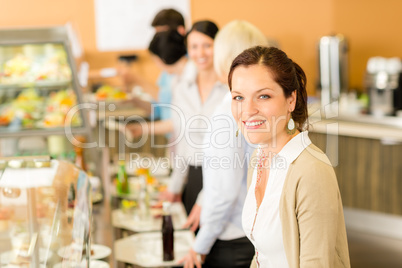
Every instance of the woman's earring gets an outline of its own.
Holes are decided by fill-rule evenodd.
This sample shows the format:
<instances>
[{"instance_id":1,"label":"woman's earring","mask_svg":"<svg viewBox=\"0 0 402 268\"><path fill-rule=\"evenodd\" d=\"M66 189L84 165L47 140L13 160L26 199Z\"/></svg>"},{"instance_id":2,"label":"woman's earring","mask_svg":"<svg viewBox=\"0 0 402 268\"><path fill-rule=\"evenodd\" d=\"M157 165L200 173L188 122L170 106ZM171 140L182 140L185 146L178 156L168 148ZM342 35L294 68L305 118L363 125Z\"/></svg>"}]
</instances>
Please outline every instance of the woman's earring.
<instances>
[{"instance_id":1,"label":"woman's earring","mask_svg":"<svg viewBox=\"0 0 402 268\"><path fill-rule=\"evenodd\" d=\"M296 131L295 123L292 117L293 116L291 116L286 126L286 131L289 135L293 135Z\"/></svg>"},{"instance_id":2,"label":"woman's earring","mask_svg":"<svg viewBox=\"0 0 402 268\"><path fill-rule=\"evenodd\" d=\"M236 137L238 137L239 131L239 129L237 129L236 133Z\"/></svg>"}]
</instances>

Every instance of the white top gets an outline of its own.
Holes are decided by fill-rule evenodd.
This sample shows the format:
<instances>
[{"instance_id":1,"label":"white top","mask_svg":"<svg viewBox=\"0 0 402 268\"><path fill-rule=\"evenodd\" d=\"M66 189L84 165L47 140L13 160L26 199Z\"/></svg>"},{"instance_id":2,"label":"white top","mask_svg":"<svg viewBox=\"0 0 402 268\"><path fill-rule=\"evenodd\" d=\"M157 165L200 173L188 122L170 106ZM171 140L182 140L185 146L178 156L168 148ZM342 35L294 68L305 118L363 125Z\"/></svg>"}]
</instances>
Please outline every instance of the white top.
<instances>
[{"instance_id":1,"label":"white top","mask_svg":"<svg viewBox=\"0 0 402 268\"><path fill-rule=\"evenodd\" d=\"M253 148L246 143L243 135L236 136L237 126L231 112L231 102L232 98L228 88L223 100L214 112L211 122L211 131L205 134L204 141L210 145L204 149L203 176L203 194L201 215L200 222L200 228L197 234L193 249L198 253L203 254L208 254L211 248L217 239L224 240L230 240L245 237L241 221L242 210L247 192L247 174L248 160L252 153Z\"/></svg>"},{"instance_id":2,"label":"white top","mask_svg":"<svg viewBox=\"0 0 402 268\"><path fill-rule=\"evenodd\" d=\"M252 182L248 191L243 211L242 219L243 229L258 253L258 259L259 267L270 268L282 268L289 267L287 260L283 243L282 230L282 225L280 219L279 208L279 204L285 179L287 175L290 164L300 155L303 150L311 144L307 131L299 134L287 143L277 155L272 158L270 168L269 176L264 196L259 208L257 217L256 214L256 205L255 188L257 172L255 167L253 175ZM252 238L251 233L254 220L255 218L255 222Z\"/></svg>"},{"instance_id":3,"label":"white top","mask_svg":"<svg viewBox=\"0 0 402 268\"><path fill-rule=\"evenodd\" d=\"M201 166L203 162L202 151L209 144L204 144L204 137L205 133L211 130L211 124L210 119L215 109L219 106L228 90L226 86L219 82L216 83L206 100L202 104L198 87L196 82L197 74L194 63L189 60L186 65L183 73L172 90L172 119L174 127L173 144L176 144L176 149L173 161L173 169L172 178L169 187L169 191L173 193L180 193L186 180L189 166Z\"/></svg>"}]
</instances>

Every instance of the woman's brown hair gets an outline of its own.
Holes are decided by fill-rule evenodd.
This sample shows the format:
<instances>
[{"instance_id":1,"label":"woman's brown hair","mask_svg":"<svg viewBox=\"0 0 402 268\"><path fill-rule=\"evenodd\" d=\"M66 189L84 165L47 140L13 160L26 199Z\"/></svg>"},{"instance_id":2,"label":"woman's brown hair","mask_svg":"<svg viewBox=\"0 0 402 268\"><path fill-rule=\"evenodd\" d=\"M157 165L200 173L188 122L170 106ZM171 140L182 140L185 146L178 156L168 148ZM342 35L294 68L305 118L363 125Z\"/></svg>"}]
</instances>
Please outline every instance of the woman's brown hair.
<instances>
[{"instance_id":1,"label":"woman's brown hair","mask_svg":"<svg viewBox=\"0 0 402 268\"><path fill-rule=\"evenodd\" d=\"M286 53L279 49L274 47L269 47L255 46L244 51L235 58L231 65L228 77L228 82L230 90L232 90L232 77L235 69L240 66L260 65L266 67L272 75L275 82L280 85L284 92L285 97L287 98L291 95L293 91L297 90L297 96L295 108L291 114L293 119L297 124L298 131L301 131L308 128L306 123L306 127L303 127L307 121L308 117L307 104L307 98L306 83L307 79L305 74L301 67L287 56Z\"/></svg>"}]
</instances>

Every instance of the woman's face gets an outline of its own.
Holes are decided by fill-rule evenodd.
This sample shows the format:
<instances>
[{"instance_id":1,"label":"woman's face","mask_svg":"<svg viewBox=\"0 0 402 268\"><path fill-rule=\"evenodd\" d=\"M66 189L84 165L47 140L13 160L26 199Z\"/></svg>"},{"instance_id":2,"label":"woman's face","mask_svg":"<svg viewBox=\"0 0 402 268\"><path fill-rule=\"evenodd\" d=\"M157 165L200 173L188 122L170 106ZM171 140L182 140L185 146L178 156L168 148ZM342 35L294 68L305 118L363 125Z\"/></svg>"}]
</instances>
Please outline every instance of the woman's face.
<instances>
[{"instance_id":1,"label":"woman's face","mask_svg":"<svg viewBox=\"0 0 402 268\"><path fill-rule=\"evenodd\" d=\"M210 37L204 34L197 31L192 31L187 37L187 44L188 54L190 58L196 65L199 70L207 70L213 68L213 48L214 40Z\"/></svg>"},{"instance_id":2,"label":"woman's face","mask_svg":"<svg viewBox=\"0 0 402 268\"><path fill-rule=\"evenodd\" d=\"M280 85L274 81L270 71L266 67L259 65L252 65L247 67L243 66L236 67L232 75L232 113L246 139L253 144L268 144L271 146L275 146L276 139L288 135L285 128L287 123L290 118L290 112L294 110L296 98L296 91L294 91L290 97L286 98L283 90Z\"/></svg>"}]
</instances>

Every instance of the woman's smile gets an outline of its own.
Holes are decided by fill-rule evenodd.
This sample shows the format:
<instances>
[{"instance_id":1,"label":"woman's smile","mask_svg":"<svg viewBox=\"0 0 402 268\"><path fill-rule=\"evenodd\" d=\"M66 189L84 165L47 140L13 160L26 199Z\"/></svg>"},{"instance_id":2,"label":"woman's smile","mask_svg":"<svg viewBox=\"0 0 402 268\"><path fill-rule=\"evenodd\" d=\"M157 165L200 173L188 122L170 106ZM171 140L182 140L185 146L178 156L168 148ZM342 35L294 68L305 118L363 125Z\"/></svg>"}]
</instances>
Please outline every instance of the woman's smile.
<instances>
[{"instance_id":1,"label":"woman's smile","mask_svg":"<svg viewBox=\"0 0 402 268\"><path fill-rule=\"evenodd\" d=\"M257 129L261 127L266 121L267 120L246 120L248 121L243 121L243 123L247 129Z\"/></svg>"}]
</instances>

